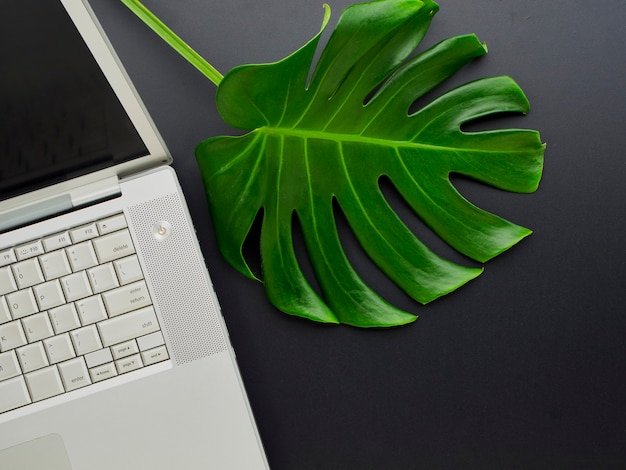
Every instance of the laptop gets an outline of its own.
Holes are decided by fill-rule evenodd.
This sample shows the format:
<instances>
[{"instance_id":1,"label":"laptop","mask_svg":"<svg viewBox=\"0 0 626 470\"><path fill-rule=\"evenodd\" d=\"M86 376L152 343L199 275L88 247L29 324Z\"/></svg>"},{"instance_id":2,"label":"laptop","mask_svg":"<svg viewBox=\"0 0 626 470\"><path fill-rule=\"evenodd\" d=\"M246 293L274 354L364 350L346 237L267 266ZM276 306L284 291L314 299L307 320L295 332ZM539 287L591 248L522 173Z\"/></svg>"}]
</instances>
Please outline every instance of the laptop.
<instances>
[{"instance_id":1,"label":"laptop","mask_svg":"<svg viewBox=\"0 0 626 470\"><path fill-rule=\"evenodd\" d=\"M119 469L267 469L267 463L212 284L204 263L184 199L165 146L85 0L22 0L2 3L0 82L0 469L104 470Z\"/></svg>"}]
</instances>

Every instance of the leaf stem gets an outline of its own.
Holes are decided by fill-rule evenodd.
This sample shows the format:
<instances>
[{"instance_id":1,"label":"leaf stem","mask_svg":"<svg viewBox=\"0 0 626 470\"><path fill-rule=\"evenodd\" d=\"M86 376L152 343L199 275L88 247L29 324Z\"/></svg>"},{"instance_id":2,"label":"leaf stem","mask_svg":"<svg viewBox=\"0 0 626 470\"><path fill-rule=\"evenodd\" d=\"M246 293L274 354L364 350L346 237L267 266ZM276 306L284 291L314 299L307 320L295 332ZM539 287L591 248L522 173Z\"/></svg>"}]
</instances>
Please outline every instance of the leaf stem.
<instances>
[{"instance_id":1,"label":"leaf stem","mask_svg":"<svg viewBox=\"0 0 626 470\"><path fill-rule=\"evenodd\" d=\"M191 64L195 67L213 83L218 87L224 76L210 64L178 36L147 8L138 0L121 0L127 7L168 44Z\"/></svg>"}]
</instances>

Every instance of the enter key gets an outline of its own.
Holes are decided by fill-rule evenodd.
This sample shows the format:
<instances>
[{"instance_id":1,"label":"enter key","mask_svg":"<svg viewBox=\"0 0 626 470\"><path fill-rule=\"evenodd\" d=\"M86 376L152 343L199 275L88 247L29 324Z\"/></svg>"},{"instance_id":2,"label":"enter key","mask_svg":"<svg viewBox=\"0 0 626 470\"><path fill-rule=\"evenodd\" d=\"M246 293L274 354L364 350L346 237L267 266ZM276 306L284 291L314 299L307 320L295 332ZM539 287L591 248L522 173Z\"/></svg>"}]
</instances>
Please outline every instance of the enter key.
<instances>
[{"instance_id":1,"label":"enter key","mask_svg":"<svg viewBox=\"0 0 626 470\"><path fill-rule=\"evenodd\" d=\"M110 291L102 294L102 298L109 316L114 317L152 304L145 281L142 280Z\"/></svg>"}]
</instances>

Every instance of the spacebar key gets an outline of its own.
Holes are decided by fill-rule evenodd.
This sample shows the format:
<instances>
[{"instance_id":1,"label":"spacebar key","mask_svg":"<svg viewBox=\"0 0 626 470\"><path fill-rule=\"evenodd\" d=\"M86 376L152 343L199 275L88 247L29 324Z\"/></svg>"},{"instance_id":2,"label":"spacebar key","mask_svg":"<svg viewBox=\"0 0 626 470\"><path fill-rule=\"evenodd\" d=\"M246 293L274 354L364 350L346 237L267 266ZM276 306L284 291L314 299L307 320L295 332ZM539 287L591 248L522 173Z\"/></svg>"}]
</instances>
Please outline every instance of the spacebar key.
<instances>
[{"instance_id":1,"label":"spacebar key","mask_svg":"<svg viewBox=\"0 0 626 470\"><path fill-rule=\"evenodd\" d=\"M150 306L145 308L121 315L102 322L97 325L101 336L104 347L106 347L148 334L160 330L154 307Z\"/></svg>"}]
</instances>

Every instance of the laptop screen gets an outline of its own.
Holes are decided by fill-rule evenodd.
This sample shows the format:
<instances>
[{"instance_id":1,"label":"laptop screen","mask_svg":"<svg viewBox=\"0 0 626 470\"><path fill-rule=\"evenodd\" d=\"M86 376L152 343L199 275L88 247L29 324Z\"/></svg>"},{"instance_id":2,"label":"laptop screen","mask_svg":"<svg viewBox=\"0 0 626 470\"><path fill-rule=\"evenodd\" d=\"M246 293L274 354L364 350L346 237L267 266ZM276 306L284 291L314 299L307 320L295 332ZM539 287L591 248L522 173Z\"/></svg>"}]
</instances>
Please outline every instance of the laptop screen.
<instances>
[{"instance_id":1,"label":"laptop screen","mask_svg":"<svg viewBox=\"0 0 626 470\"><path fill-rule=\"evenodd\" d=\"M0 165L0 200L85 174L147 154L147 149L60 1L24 0L11 2L0 0L4 5L0 30Z\"/></svg>"}]
</instances>

